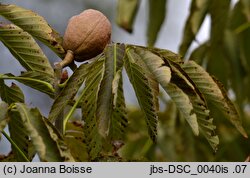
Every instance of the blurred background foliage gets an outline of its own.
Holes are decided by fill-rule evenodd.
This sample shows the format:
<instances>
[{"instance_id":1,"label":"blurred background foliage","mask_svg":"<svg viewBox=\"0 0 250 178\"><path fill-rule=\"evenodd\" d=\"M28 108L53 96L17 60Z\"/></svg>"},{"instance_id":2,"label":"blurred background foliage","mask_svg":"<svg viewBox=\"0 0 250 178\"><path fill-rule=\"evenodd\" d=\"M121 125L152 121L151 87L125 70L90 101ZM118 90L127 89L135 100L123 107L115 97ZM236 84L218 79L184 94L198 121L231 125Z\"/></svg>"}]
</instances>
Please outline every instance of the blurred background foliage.
<instances>
[{"instance_id":1,"label":"blurred background foliage","mask_svg":"<svg viewBox=\"0 0 250 178\"><path fill-rule=\"evenodd\" d=\"M88 8L95 8L106 14L113 24L113 41L166 48L182 55L185 60L194 60L201 65L223 83L229 96L234 102L240 113L244 127L250 136L250 107L249 103L250 89L250 0L240 0L236 1L224 0L192 0L188 1L160 0L107 0L103 1L93 0L51 0L25 0L21 1L11 0L4 0L0 2L17 4L37 12L46 18L50 24L62 34L70 17ZM243 138L231 124L224 117L216 108L211 110L220 140L219 150L215 154L205 139L201 137L195 137L183 117L177 110L175 105L170 101L168 96L161 95L161 110L159 114L159 121L158 140L157 144L153 144L148 136L146 124L142 118L142 113L138 107L130 85L126 85L125 93L129 108L129 126L124 146L118 151L119 155L129 161L244 161L250 154L250 140ZM43 115L47 115L52 102L50 98L34 90L18 84L24 91L27 100L32 105L41 108ZM0 65L1 73L19 73L23 69L14 67L19 66L14 59L10 59L10 54L1 47L1 56ZM57 56L41 44L45 53L53 63L59 60ZM13 66L11 70L5 71L6 66ZM0 150L7 150L6 145L4 149L0 143ZM81 154L81 160L85 159L86 155ZM74 141L79 144L77 140L66 139L66 141ZM76 154L82 150L75 150ZM76 138L81 139L81 135Z\"/></svg>"},{"instance_id":2,"label":"blurred background foliage","mask_svg":"<svg viewBox=\"0 0 250 178\"><path fill-rule=\"evenodd\" d=\"M225 87L229 96L234 102L240 112L243 124L249 135L250 131L249 105L250 69L250 44L249 40L250 30L250 0L244 0L234 1L226 0L192 0L184 28L178 51L184 58L184 60L194 60L205 68L211 74L221 81ZM250 144L249 140L245 139L235 131L229 123L225 121L224 117L221 112L212 107L211 112L215 122L220 139L220 146L218 152L214 154L203 139L199 137L194 137L186 123L176 109L175 105L167 99L163 99L165 108L159 115L160 124L159 131L158 144L154 145L148 140L144 130L145 126L136 119L142 114L138 109L132 109L130 113L131 126L130 130L131 134L128 135L129 144L125 145L122 150L122 154L132 159L140 159L140 157L150 160L169 161L241 161L245 160L250 151ZM147 46L153 46L157 40L157 36L166 14L166 10L167 0L159 0L153 1L149 0L147 39ZM210 26L209 37L205 42L200 42L197 38L199 32L207 16L210 20ZM135 133L133 126L143 128L139 135ZM120 26L131 32L133 27L131 25L129 30L119 21ZM195 43L199 45L192 50L191 45ZM131 3L136 1L130 1L131 6L136 6ZM119 1L126 3L126 0ZM130 20L131 24L134 20Z\"/></svg>"}]
</instances>

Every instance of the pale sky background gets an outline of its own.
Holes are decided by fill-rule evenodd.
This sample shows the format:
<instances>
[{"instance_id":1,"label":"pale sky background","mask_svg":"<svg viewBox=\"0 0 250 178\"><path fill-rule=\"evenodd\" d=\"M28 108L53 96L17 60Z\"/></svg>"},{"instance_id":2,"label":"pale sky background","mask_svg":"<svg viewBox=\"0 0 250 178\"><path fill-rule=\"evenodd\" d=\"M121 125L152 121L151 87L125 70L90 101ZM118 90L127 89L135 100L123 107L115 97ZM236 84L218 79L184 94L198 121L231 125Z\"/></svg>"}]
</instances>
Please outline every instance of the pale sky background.
<instances>
[{"instance_id":1,"label":"pale sky background","mask_svg":"<svg viewBox=\"0 0 250 178\"><path fill-rule=\"evenodd\" d=\"M2 3L15 4L19 5L25 8L31 9L44 17L52 27L56 29L59 33L63 35L68 19L72 16L78 14L85 9L92 8L100 10L109 18L112 23L112 41L117 42L142 45L146 45L146 33L148 10L148 4L146 0L141 0L141 4L139 10L135 23L133 34L129 34L115 25L116 4L117 0L37 0L1 0ZM189 10L190 0L168 0L167 15L164 23L157 40L156 47L168 49L174 52L177 52L182 36L183 29ZM27 104L32 107L38 107L46 117L52 104L52 100L47 96L30 88L18 83L19 82L13 81L16 83L22 88L25 95ZM22 70L24 70L16 60L12 56L8 49L3 46L0 41L0 52L1 56L0 61L0 73L11 73L17 75L19 75ZM207 18L198 35L197 40L201 43L207 39L209 34L209 18ZM125 95L127 103L131 105L136 104L137 102L131 87L126 81L125 83ZM45 53L50 60L52 64L55 62L60 60L51 50L44 46L42 46ZM3 136L0 145L0 154L6 154L10 145ZM192 47L193 48L198 44L193 44ZM0 21L3 20L1 17ZM11 81L7 83L13 82Z\"/></svg>"}]
</instances>

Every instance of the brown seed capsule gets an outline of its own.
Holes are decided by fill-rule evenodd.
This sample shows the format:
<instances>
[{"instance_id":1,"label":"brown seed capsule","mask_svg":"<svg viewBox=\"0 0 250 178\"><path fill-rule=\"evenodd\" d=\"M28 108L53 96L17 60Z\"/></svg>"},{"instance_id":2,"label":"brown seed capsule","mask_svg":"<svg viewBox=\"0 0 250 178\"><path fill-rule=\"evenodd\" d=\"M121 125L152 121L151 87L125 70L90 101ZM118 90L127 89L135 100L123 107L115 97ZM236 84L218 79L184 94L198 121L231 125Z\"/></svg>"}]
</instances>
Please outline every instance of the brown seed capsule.
<instances>
[{"instance_id":1,"label":"brown seed capsule","mask_svg":"<svg viewBox=\"0 0 250 178\"><path fill-rule=\"evenodd\" d=\"M71 50L74 54L74 60L81 62L87 60L96 56L102 52L106 45L110 42L111 32L111 25L108 19L100 11L89 9L84 11L78 15L72 17L69 21L64 35L63 46L65 50Z\"/></svg>"}]
</instances>

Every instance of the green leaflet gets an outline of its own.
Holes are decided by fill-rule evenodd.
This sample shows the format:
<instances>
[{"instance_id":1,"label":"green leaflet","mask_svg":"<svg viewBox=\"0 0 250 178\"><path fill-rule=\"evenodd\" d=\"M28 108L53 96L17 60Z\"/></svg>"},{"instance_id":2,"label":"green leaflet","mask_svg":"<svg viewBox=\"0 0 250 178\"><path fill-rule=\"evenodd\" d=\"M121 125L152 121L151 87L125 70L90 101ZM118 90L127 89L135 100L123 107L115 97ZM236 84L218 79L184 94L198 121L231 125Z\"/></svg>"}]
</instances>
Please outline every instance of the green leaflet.
<instances>
[{"instance_id":1,"label":"green leaflet","mask_svg":"<svg viewBox=\"0 0 250 178\"><path fill-rule=\"evenodd\" d=\"M130 33L132 33L133 29L133 23L134 23L137 12L140 2L140 0L118 0L117 9L116 22L119 26L125 30Z\"/></svg>"},{"instance_id":2,"label":"green leaflet","mask_svg":"<svg viewBox=\"0 0 250 178\"><path fill-rule=\"evenodd\" d=\"M10 137L13 141L18 147L18 148L23 152L21 154L20 151L12 145L12 149L15 156L16 161L20 161L23 162L27 160L21 155L24 154L26 158L31 161L34 155L34 151L33 153L31 149L28 148L31 148L29 137L29 135L24 128L24 124L22 120L21 121L20 116L18 112L14 110L10 110L9 115L10 119L9 126Z\"/></svg>"},{"instance_id":3,"label":"green leaflet","mask_svg":"<svg viewBox=\"0 0 250 178\"><path fill-rule=\"evenodd\" d=\"M49 83L51 78L50 78L47 76L35 71L26 71L28 72L24 72L19 76L15 76L11 74L0 75L0 79L10 80L14 80L13 79L20 82L37 90L47 94L53 98L54 96L54 89L52 85L52 84Z\"/></svg>"},{"instance_id":4,"label":"green leaflet","mask_svg":"<svg viewBox=\"0 0 250 178\"><path fill-rule=\"evenodd\" d=\"M52 49L59 57L63 58L65 54L65 52L62 46L62 37L52 28L50 26L43 17L32 11L18 6L13 4L8 5L0 4L0 15L4 17L27 32L41 41L46 45Z\"/></svg>"},{"instance_id":5,"label":"green leaflet","mask_svg":"<svg viewBox=\"0 0 250 178\"><path fill-rule=\"evenodd\" d=\"M124 138L125 132L126 126L127 128L128 122L126 108L125 100L123 90L122 71L121 69L116 72L114 79L112 83L112 87L113 103L113 107L112 118L110 124L110 131L109 136L112 141L115 140L123 140Z\"/></svg>"},{"instance_id":6,"label":"green leaflet","mask_svg":"<svg viewBox=\"0 0 250 178\"><path fill-rule=\"evenodd\" d=\"M1 77L3 75L0 75L0 95L2 100L9 104L11 104L17 102L24 102L24 95L19 87L14 83L9 87L10 86L5 85L3 78L2 80Z\"/></svg>"},{"instance_id":7,"label":"green leaflet","mask_svg":"<svg viewBox=\"0 0 250 178\"><path fill-rule=\"evenodd\" d=\"M196 113L198 125L199 125L199 130L204 136L209 143L215 153L217 151L219 143L219 138L215 131L216 127L213 122L213 118L211 118L209 112L210 112L206 104L202 101L196 98L196 99L191 98L192 103L194 108L194 112Z\"/></svg>"},{"instance_id":8,"label":"green leaflet","mask_svg":"<svg viewBox=\"0 0 250 178\"><path fill-rule=\"evenodd\" d=\"M222 110L222 111L226 116L239 131L244 137L248 137L245 131L239 118L238 112L237 111L233 104L228 97L223 87L218 81L211 77L208 73L204 71L204 69L192 61L189 61L182 66L185 71L195 83L197 87L205 96L207 100L211 100L213 104L214 104Z\"/></svg>"},{"instance_id":9,"label":"green leaflet","mask_svg":"<svg viewBox=\"0 0 250 178\"><path fill-rule=\"evenodd\" d=\"M156 108L154 100L154 94L150 86L149 80L146 75L145 71L146 69L141 68L136 62L134 58L133 53L132 55L128 49L127 52L127 57L125 60L125 65L128 76L130 81L133 86L140 106L144 114L148 128L148 131L151 139L156 143L157 131L158 117L156 113Z\"/></svg>"},{"instance_id":10,"label":"green leaflet","mask_svg":"<svg viewBox=\"0 0 250 178\"><path fill-rule=\"evenodd\" d=\"M84 122L85 123L83 128L84 136L85 143L87 147L88 156L88 160L93 160L97 157L98 157L100 152L102 148L102 139L98 129L96 114L97 107L98 93L100 89L100 84L104 74L104 59L103 56L100 60L96 61L92 67L90 69L86 77L85 87L82 92L83 92L84 98L83 96L82 111L82 118Z\"/></svg>"},{"instance_id":11,"label":"green leaflet","mask_svg":"<svg viewBox=\"0 0 250 178\"><path fill-rule=\"evenodd\" d=\"M159 84L156 78L158 77L160 78L164 80L163 78L166 77L167 81L168 79L170 80L169 76L166 76L169 74L167 70L169 70L163 66L159 70L155 68L157 67L155 66L161 65L159 62L159 61L149 59L148 61L144 61L143 57L140 56L140 52L145 52L141 49L139 47L137 51L137 48L131 46L127 48L127 49L137 64L143 69L145 74L144 74L148 79L150 88L152 89L156 112L160 111L159 110ZM159 73L161 76L159 77ZM149 67L150 69L147 68ZM163 72L164 71L166 72Z\"/></svg>"},{"instance_id":12,"label":"green leaflet","mask_svg":"<svg viewBox=\"0 0 250 178\"><path fill-rule=\"evenodd\" d=\"M110 122L112 117L113 109L113 98L114 100L112 93L112 83L116 74L116 72L122 68L123 64L123 60L125 52L125 46L123 45L114 44L106 47L105 52L105 69L103 78L101 82L100 89L98 94L97 113L97 118L99 130L100 134L104 137L107 137L109 134Z\"/></svg>"},{"instance_id":13,"label":"green leaflet","mask_svg":"<svg viewBox=\"0 0 250 178\"><path fill-rule=\"evenodd\" d=\"M83 83L85 79L86 75L89 71L89 70L92 66L92 64L83 64L77 68L67 82L65 87L62 90L59 95L60 96L57 96L51 108L48 119L53 123L59 115L71 100L72 100Z\"/></svg>"},{"instance_id":14,"label":"green leaflet","mask_svg":"<svg viewBox=\"0 0 250 178\"><path fill-rule=\"evenodd\" d=\"M10 24L11 25L6 25L0 24L0 41L2 41L4 45L8 48L13 55L27 71L34 71L42 73L44 75L46 75L52 79L49 80L53 81L54 72L49 62L49 61L31 35L26 32L25 32L20 28L14 25Z\"/></svg>"},{"instance_id":15,"label":"green leaflet","mask_svg":"<svg viewBox=\"0 0 250 178\"><path fill-rule=\"evenodd\" d=\"M1 138L1 133L6 126L8 122L9 119L7 114L8 112L8 104L2 101L0 101L0 112L1 110L0 115L0 140Z\"/></svg>"},{"instance_id":16,"label":"green leaflet","mask_svg":"<svg viewBox=\"0 0 250 178\"><path fill-rule=\"evenodd\" d=\"M179 48L179 53L184 56L185 56L191 44L195 39L196 35L198 32L207 14L209 6L211 0L192 0L192 3L190 8L190 12L184 28L183 36L181 44Z\"/></svg>"},{"instance_id":17,"label":"green leaflet","mask_svg":"<svg viewBox=\"0 0 250 178\"><path fill-rule=\"evenodd\" d=\"M172 76L171 83L173 83L181 89L189 98L193 106L193 111L196 115L199 128L199 132L201 132L205 137L215 152L217 149L217 147L219 143L219 141L218 137L215 132L215 128L216 128L213 124L212 120L214 119L210 118L208 106L207 105L205 99L199 89L194 82L180 67L178 64L173 64L176 66L171 66L172 68Z\"/></svg>"},{"instance_id":18,"label":"green leaflet","mask_svg":"<svg viewBox=\"0 0 250 178\"><path fill-rule=\"evenodd\" d=\"M155 43L159 32L164 21L166 13L166 8L167 0L149 0L149 18L147 30L147 45L150 47L154 46Z\"/></svg>"},{"instance_id":19,"label":"green leaflet","mask_svg":"<svg viewBox=\"0 0 250 178\"><path fill-rule=\"evenodd\" d=\"M74 160L69 151L69 150L64 142L64 141L60 135L54 127L48 120L43 118L38 109L31 109L27 108L25 104L20 103L16 103L12 108L12 111L16 112L18 114L19 120L23 125L24 126L23 131L24 132L30 137L33 144L42 162L43 161L74 161Z\"/></svg>"},{"instance_id":20,"label":"green leaflet","mask_svg":"<svg viewBox=\"0 0 250 178\"><path fill-rule=\"evenodd\" d=\"M70 149L71 153L74 158L75 161L84 162L88 161L87 158L88 158L85 141L84 138L83 127L83 123L79 121L76 120L74 121L67 122L66 130L64 138L65 138L65 141Z\"/></svg>"},{"instance_id":21,"label":"green leaflet","mask_svg":"<svg viewBox=\"0 0 250 178\"><path fill-rule=\"evenodd\" d=\"M217 148L219 143L219 139L215 132L215 128L216 128L213 124L213 120L210 116L209 112L210 112L205 99L203 95L195 83L186 72L181 67L181 63L176 63L172 61L168 61L172 71L172 73L171 83L173 83L181 89L189 98L192 104L194 109L193 111L196 115L199 128L199 132L201 132L205 137L215 152L217 151Z\"/></svg>"},{"instance_id":22,"label":"green leaflet","mask_svg":"<svg viewBox=\"0 0 250 178\"><path fill-rule=\"evenodd\" d=\"M186 120L192 129L193 132L196 136L199 135L199 128L197 118L197 116L194 111L194 108L190 99L183 91L174 84L173 83L169 83L168 85L164 87L165 90L169 95L176 105L178 109Z\"/></svg>"}]
</instances>

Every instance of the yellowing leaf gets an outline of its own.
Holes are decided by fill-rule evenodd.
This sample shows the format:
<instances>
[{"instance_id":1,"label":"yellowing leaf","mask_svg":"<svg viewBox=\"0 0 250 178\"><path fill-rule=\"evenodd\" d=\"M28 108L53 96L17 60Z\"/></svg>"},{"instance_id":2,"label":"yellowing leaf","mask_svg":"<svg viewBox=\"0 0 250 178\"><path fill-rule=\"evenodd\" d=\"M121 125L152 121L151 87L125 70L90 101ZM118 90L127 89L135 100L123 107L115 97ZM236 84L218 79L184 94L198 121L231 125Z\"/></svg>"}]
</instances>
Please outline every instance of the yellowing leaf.
<instances>
[{"instance_id":1,"label":"yellowing leaf","mask_svg":"<svg viewBox=\"0 0 250 178\"><path fill-rule=\"evenodd\" d=\"M205 72L203 68L192 61L189 61L182 66L185 71L190 77L194 82L201 92L205 95L206 99L212 101L212 103L219 107L226 116L239 131L243 136L247 137L247 135L243 127L241 122L237 111L235 107L228 97L223 87L218 81L213 78L206 72Z\"/></svg>"}]
</instances>

